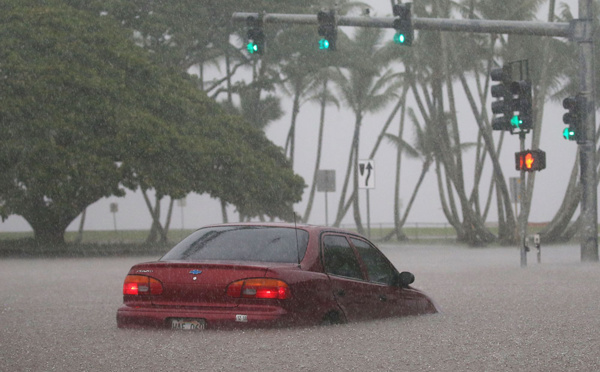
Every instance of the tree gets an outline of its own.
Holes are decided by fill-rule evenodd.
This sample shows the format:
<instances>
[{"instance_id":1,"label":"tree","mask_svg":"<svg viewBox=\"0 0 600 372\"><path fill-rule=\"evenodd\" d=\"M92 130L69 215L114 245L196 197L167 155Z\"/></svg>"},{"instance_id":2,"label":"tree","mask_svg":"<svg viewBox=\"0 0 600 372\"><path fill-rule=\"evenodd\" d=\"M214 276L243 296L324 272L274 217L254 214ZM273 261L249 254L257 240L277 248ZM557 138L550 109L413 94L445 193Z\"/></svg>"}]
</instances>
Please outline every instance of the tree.
<instances>
[{"instance_id":1,"label":"tree","mask_svg":"<svg viewBox=\"0 0 600 372\"><path fill-rule=\"evenodd\" d=\"M147 62L123 34L122 30L108 20L90 16L65 6L15 7L0 14L0 57L4 79L0 80L0 127L3 134L0 138L0 209L3 219L11 214L20 214L31 224L37 240L55 243L62 243L64 230L83 209L102 197L123 194L118 184L122 178L114 135L119 127L119 116L124 109L121 98L135 94L128 85L141 77L134 71L147 71Z\"/></svg>"},{"instance_id":2,"label":"tree","mask_svg":"<svg viewBox=\"0 0 600 372\"><path fill-rule=\"evenodd\" d=\"M366 113L375 112L382 109L394 97L399 83L395 75L388 66L393 56L388 53L380 46L383 34L380 29L358 28L354 40L348 43L346 49L341 52L351 56L344 65L344 70L338 68L337 73L332 75L332 79L339 88L341 98L353 112L355 116L354 133L352 139L345 178L341 193L335 225L339 225L346 212L346 194L351 174L353 190L349 199L353 205L354 217L359 232L363 231L359 209L358 186L358 159L361 127L363 118Z\"/></svg>"},{"instance_id":3,"label":"tree","mask_svg":"<svg viewBox=\"0 0 600 372\"><path fill-rule=\"evenodd\" d=\"M231 14L236 11L266 11L278 13L293 11L305 11L312 1L299 3L291 0L269 1L209 0L201 1L151 2L144 0L117 0L95 1L65 0L74 6L96 14L102 13L117 20L125 27L131 30L137 44L151 51L151 55L155 61L187 73L197 68L200 76L196 85L217 100L223 92L228 95L223 105L228 113L242 115L246 121L258 128L264 129L269 123L283 116L279 97L271 93L279 82L278 64L286 54L269 53L259 59L250 57L245 53L245 24L232 24L230 20ZM253 74L252 82L239 81L233 84L232 79L242 66L251 67ZM205 78L204 67L209 64L219 69L224 62L225 68L224 74L220 74L212 80ZM265 25L269 45L274 42L271 37L278 34L282 26ZM225 203L222 203L224 220L227 220ZM239 96L239 105L234 104L233 95ZM293 45L282 45L286 51L292 50ZM237 40L242 40L241 47ZM157 213L151 210L151 214Z\"/></svg>"},{"instance_id":4,"label":"tree","mask_svg":"<svg viewBox=\"0 0 600 372\"><path fill-rule=\"evenodd\" d=\"M64 242L64 231L71 221L89 205L102 197L123 194L120 184L131 188L154 189L159 197L166 195L182 196L191 191L206 192L227 198L248 213L261 213L285 218L291 215L290 204L300 199L304 184L301 178L293 174L280 148L269 142L261 131L252 128L240 118L225 115L217 104L200 91L188 75L170 71L152 63L143 50L134 45L123 30L110 19L88 14L63 5L46 6L17 6L0 14L0 57L4 78L0 80L0 165L0 212L4 218L11 214L21 215L30 223L39 242L60 244ZM266 179L270 187L280 192L266 200L264 193L247 192L249 184L255 191L259 182ZM249 177L250 171L254 178L245 183L235 183L230 180Z\"/></svg>"}]
</instances>

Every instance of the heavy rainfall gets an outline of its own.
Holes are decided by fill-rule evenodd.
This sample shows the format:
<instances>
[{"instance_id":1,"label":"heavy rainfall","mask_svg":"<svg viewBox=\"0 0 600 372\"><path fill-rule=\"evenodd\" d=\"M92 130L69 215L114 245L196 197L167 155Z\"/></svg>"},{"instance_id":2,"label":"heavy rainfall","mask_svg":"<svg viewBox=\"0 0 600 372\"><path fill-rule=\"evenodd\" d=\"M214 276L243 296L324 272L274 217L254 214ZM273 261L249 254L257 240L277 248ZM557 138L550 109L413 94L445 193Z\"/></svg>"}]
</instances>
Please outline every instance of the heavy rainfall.
<instances>
[{"instance_id":1,"label":"heavy rainfall","mask_svg":"<svg viewBox=\"0 0 600 372\"><path fill-rule=\"evenodd\" d=\"M587 204L583 206L580 162L577 127L569 125L561 102L580 93L580 43L561 37L414 30L414 36L401 21L394 28L325 26L336 17L319 16L320 24L233 22L233 13L286 14L332 14L357 17L410 17L461 20L498 20L566 24L593 5L596 26L600 1L505 0L418 1L393 12L395 1L234 1L162 2L139 1L5 0L0 6L0 297L0 370L349 370L600 370L598 321L600 270L590 261L577 243L590 234ZM159 258L188 233L205 224L241 221L282 221L346 227L372 239L399 270L415 273L415 287L426 292L441 309L441 313L317 327L221 331L124 330L116 328L115 311L123 302L123 280L132 264ZM526 81L532 90L530 130L517 137L499 127L492 69L512 66L510 79ZM524 149L544 150L545 169L529 172L515 171L515 153ZM597 28L592 39L598 61Z\"/></svg>"}]
</instances>

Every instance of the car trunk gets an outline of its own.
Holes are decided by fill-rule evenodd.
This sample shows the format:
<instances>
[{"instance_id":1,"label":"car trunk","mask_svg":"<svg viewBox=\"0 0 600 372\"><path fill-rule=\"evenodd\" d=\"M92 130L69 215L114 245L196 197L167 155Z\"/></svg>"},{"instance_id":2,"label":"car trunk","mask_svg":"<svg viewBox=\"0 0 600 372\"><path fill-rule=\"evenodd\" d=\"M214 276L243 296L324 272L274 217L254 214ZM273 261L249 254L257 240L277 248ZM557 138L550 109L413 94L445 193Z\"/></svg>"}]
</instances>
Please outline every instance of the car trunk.
<instances>
[{"instance_id":1,"label":"car trunk","mask_svg":"<svg viewBox=\"0 0 600 372\"><path fill-rule=\"evenodd\" d=\"M161 281L163 288L162 294L153 296L152 301L154 305L163 306L225 308L238 306L238 299L229 297L226 293L228 285L237 280L248 278L257 278L264 277L268 267L228 263L192 263L164 262L143 265L134 268L131 273L134 274L136 270L153 270L147 274Z\"/></svg>"}]
</instances>

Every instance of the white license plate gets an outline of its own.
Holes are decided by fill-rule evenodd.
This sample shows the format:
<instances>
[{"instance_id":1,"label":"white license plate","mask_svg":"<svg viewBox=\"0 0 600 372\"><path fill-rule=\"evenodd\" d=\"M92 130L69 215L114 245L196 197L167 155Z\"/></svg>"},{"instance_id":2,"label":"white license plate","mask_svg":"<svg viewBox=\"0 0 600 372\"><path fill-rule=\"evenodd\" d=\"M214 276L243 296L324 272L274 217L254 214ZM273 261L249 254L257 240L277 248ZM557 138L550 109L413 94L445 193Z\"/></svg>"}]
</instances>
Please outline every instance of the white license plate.
<instances>
[{"instance_id":1,"label":"white license plate","mask_svg":"<svg viewBox=\"0 0 600 372\"><path fill-rule=\"evenodd\" d=\"M171 319L171 329L190 330L200 330L205 329L206 323L204 319Z\"/></svg>"}]
</instances>

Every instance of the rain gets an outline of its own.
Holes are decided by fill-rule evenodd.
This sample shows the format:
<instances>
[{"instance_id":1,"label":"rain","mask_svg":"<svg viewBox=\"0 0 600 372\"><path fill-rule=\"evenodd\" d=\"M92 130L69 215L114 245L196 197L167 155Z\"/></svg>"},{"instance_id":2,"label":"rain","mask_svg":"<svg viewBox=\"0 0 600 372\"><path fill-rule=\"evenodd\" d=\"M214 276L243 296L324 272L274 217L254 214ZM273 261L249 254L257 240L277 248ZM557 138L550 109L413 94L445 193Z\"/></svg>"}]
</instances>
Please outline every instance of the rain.
<instances>
[{"instance_id":1,"label":"rain","mask_svg":"<svg viewBox=\"0 0 600 372\"><path fill-rule=\"evenodd\" d=\"M0 317L3 325L0 330L0 365L5 371L62 370L127 371L131 370L270 371L326 371L403 370L407 371L596 370L600 367L597 309L600 305L600 271L596 265L579 263L579 248L573 245L542 247L542 263L532 262L526 270L519 267L519 254L516 248L473 249L454 245L386 245L379 246L399 270L411 270L417 276L414 285L428 293L442 310L440 314L360 322L341 325L279 329L181 331L161 330L123 330L116 327L115 312L122 301L121 289L123 276L132 264L159 257L66 258L60 259L3 259L0 263Z\"/></svg>"},{"instance_id":2,"label":"rain","mask_svg":"<svg viewBox=\"0 0 600 372\"><path fill-rule=\"evenodd\" d=\"M569 127L564 140L561 100L579 93L577 48L565 38L540 38L418 30L406 41L391 29L340 27L326 31L336 41L319 40L318 25L265 25L232 21L233 12L261 12L316 15L319 10L356 17L391 17L393 3L370 0L362 4L314 0L269 2L203 1L196 3L109 0L105 2L58 1L46 4L9 0L0 5L0 307L0 371L132 371L136 370L263 371L499 371L600 370L600 319L600 271L597 262L597 236L580 202L577 132ZM283 221L344 227L369 237L399 270L416 274L415 288L425 291L442 311L437 314L365 321L327 326L196 331L117 329L116 311L123 303L123 280L132 264L156 260L193 230L207 224L240 221ZM413 17L431 18L531 20L567 24L588 1L484 0L412 1ZM532 129L518 138L505 130L494 130L488 69L511 65L520 67L518 79L533 80L534 110ZM545 169L524 173L515 170L515 153L525 147L545 150ZM326 193L316 185L319 171L334 172ZM539 257L534 246L522 246L533 232L541 235ZM246 44L249 38L265 37L266 45ZM596 260L583 251L594 244ZM508 186L519 182L520 196Z\"/></svg>"}]
</instances>

